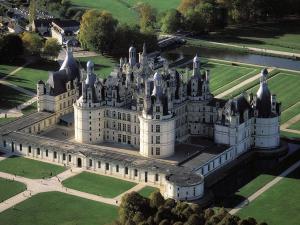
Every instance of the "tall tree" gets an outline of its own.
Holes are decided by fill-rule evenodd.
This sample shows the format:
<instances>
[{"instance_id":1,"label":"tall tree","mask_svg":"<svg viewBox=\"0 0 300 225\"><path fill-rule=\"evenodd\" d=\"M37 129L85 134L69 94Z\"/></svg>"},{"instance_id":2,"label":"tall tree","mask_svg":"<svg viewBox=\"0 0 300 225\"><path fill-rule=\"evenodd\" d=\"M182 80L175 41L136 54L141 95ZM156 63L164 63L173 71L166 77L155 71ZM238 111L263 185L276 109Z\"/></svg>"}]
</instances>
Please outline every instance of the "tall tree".
<instances>
[{"instance_id":1,"label":"tall tree","mask_svg":"<svg viewBox=\"0 0 300 225\"><path fill-rule=\"evenodd\" d=\"M161 30L166 33L172 33L177 31L182 25L183 18L181 13L175 9L169 9L162 18L161 21Z\"/></svg>"},{"instance_id":2,"label":"tall tree","mask_svg":"<svg viewBox=\"0 0 300 225\"><path fill-rule=\"evenodd\" d=\"M7 34L9 35L0 36L0 55L6 57L0 57L0 61L3 62L12 62L23 54L23 44L22 40L19 35L13 34Z\"/></svg>"},{"instance_id":3,"label":"tall tree","mask_svg":"<svg viewBox=\"0 0 300 225\"><path fill-rule=\"evenodd\" d=\"M91 10L87 10L82 17L81 22L79 36L79 40L82 46L82 47L95 50L100 52L103 54L112 50L114 37L118 21L113 18L111 14L105 11Z\"/></svg>"},{"instance_id":4,"label":"tall tree","mask_svg":"<svg viewBox=\"0 0 300 225\"><path fill-rule=\"evenodd\" d=\"M152 32L155 27L156 19L156 14L157 14L154 8L153 9L149 3L139 3L136 7L138 11L140 18L140 25L141 31L145 33L148 32Z\"/></svg>"},{"instance_id":5,"label":"tall tree","mask_svg":"<svg viewBox=\"0 0 300 225\"><path fill-rule=\"evenodd\" d=\"M48 38L50 39L47 39L44 46L44 51L42 52L46 55L45 56L52 58L57 58L59 54L59 53L61 50L61 46L58 42L57 39L53 38Z\"/></svg>"},{"instance_id":6,"label":"tall tree","mask_svg":"<svg viewBox=\"0 0 300 225\"><path fill-rule=\"evenodd\" d=\"M194 9L200 2L200 0L182 0L178 8L178 9L182 14L186 14L190 9Z\"/></svg>"},{"instance_id":7,"label":"tall tree","mask_svg":"<svg viewBox=\"0 0 300 225\"><path fill-rule=\"evenodd\" d=\"M41 37L38 34L34 33L26 32L22 34L22 38L23 44L28 53L33 54L37 54L38 56L41 52L43 46L43 42Z\"/></svg>"}]
</instances>

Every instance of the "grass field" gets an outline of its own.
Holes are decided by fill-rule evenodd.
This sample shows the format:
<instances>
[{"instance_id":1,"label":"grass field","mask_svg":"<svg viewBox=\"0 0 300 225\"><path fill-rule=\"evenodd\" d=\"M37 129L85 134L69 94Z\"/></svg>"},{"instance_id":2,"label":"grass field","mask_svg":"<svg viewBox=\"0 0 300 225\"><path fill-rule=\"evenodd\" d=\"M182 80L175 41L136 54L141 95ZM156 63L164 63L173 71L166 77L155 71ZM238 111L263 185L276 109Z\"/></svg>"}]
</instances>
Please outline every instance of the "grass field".
<instances>
[{"instance_id":1,"label":"grass field","mask_svg":"<svg viewBox=\"0 0 300 225\"><path fill-rule=\"evenodd\" d=\"M64 181L63 182L64 186L81 191L105 197L111 198L115 197L128 190L135 186L136 184L131 182L125 181L118 179L110 177L86 172L83 172L78 175L70 178Z\"/></svg>"},{"instance_id":2,"label":"grass field","mask_svg":"<svg viewBox=\"0 0 300 225\"><path fill-rule=\"evenodd\" d=\"M268 183L272 180L274 179L274 177L273 175L265 174L261 174L240 189L237 191L239 192L235 193L246 198L250 196L258 190Z\"/></svg>"},{"instance_id":3,"label":"grass field","mask_svg":"<svg viewBox=\"0 0 300 225\"><path fill-rule=\"evenodd\" d=\"M25 115L27 115L37 111L37 102L34 102L34 103L28 106L22 110L22 113Z\"/></svg>"},{"instance_id":4,"label":"grass field","mask_svg":"<svg viewBox=\"0 0 300 225\"><path fill-rule=\"evenodd\" d=\"M300 103L294 105L282 112L281 119L281 123L284 123L296 116L300 113Z\"/></svg>"},{"instance_id":5,"label":"grass field","mask_svg":"<svg viewBox=\"0 0 300 225\"><path fill-rule=\"evenodd\" d=\"M148 186L145 187L139 191L138 192L139 194L145 197L149 197L151 193L158 191L160 190L157 188L152 187Z\"/></svg>"},{"instance_id":6,"label":"grass field","mask_svg":"<svg viewBox=\"0 0 300 225\"><path fill-rule=\"evenodd\" d=\"M9 158L8 158L0 162L0 171L16 175L33 179L38 179L51 177L51 172L53 177L54 176L66 170L65 169L64 167L63 167L34 160L21 157L14 156Z\"/></svg>"},{"instance_id":7,"label":"grass field","mask_svg":"<svg viewBox=\"0 0 300 225\"><path fill-rule=\"evenodd\" d=\"M95 73L101 78L105 78L108 76L109 76L116 64L118 64L118 63L115 59L99 55L100 56L91 57L87 57L77 58L80 62L83 68L86 68L86 64L89 60L93 61L94 65L95 65L94 70L95 68Z\"/></svg>"},{"instance_id":8,"label":"grass field","mask_svg":"<svg viewBox=\"0 0 300 225\"><path fill-rule=\"evenodd\" d=\"M0 179L0 202L1 202L12 197L17 194L24 191L26 188L25 184L18 182L1 178Z\"/></svg>"},{"instance_id":9,"label":"grass field","mask_svg":"<svg viewBox=\"0 0 300 225\"><path fill-rule=\"evenodd\" d=\"M4 77L5 76L10 73L16 69L17 69L17 66L11 65L0 64L0 78Z\"/></svg>"},{"instance_id":10,"label":"grass field","mask_svg":"<svg viewBox=\"0 0 300 225\"><path fill-rule=\"evenodd\" d=\"M290 126L289 129L300 130L300 121L299 121L295 123Z\"/></svg>"},{"instance_id":11,"label":"grass field","mask_svg":"<svg viewBox=\"0 0 300 225\"><path fill-rule=\"evenodd\" d=\"M277 225L281 224L288 225L294 225L299 224L300 218L299 209L300 211L300 184L299 180L300 176L300 168L296 170L286 178L285 178L268 190L247 206L245 208L238 212L238 215L244 218L249 217L253 217L260 221L266 221L270 225Z\"/></svg>"},{"instance_id":12,"label":"grass field","mask_svg":"<svg viewBox=\"0 0 300 225\"><path fill-rule=\"evenodd\" d=\"M286 20L284 21L279 21L249 26L237 27L229 27L223 31L206 37L200 40L198 39L194 39L190 41L190 44L195 45L209 46L212 45L209 41L213 41L220 42L237 45L243 48L243 46L252 47L275 50L279 51L283 51L295 53L300 53L300 34L298 28L300 24L300 20ZM222 46L213 46L216 47L224 47ZM227 47L232 49L233 47Z\"/></svg>"},{"instance_id":13,"label":"grass field","mask_svg":"<svg viewBox=\"0 0 300 225\"><path fill-rule=\"evenodd\" d=\"M10 109L15 107L27 101L31 98L30 96L22 93L8 86L0 84L0 109Z\"/></svg>"},{"instance_id":14,"label":"grass field","mask_svg":"<svg viewBox=\"0 0 300 225\"><path fill-rule=\"evenodd\" d=\"M46 193L38 194L12 208L9 209L0 214L0 225L15 225L17 224L28 225L36 224L43 225L102 225L111 223L115 218L116 220L118 214L117 207L84 199L78 197L57 192L50 192Z\"/></svg>"},{"instance_id":15,"label":"grass field","mask_svg":"<svg viewBox=\"0 0 300 225\"><path fill-rule=\"evenodd\" d=\"M121 23L136 24L138 23L138 15L136 10L135 9L136 4L140 2L146 2L148 3L159 12L165 11L165 10L173 8L177 8L180 2L180 0L170 0L166 1L156 0L71 0L71 1L74 6L88 8L93 8L97 9L104 10L111 12L114 17L118 19Z\"/></svg>"},{"instance_id":16,"label":"grass field","mask_svg":"<svg viewBox=\"0 0 300 225\"><path fill-rule=\"evenodd\" d=\"M26 89L31 91L35 93L36 91L36 85L39 80L47 81L48 77L49 71L55 71L59 69L59 66L57 62L53 61L40 61L30 65L29 66L24 68L13 75L9 76L7 79L7 81L12 83L18 86Z\"/></svg>"}]
</instances>

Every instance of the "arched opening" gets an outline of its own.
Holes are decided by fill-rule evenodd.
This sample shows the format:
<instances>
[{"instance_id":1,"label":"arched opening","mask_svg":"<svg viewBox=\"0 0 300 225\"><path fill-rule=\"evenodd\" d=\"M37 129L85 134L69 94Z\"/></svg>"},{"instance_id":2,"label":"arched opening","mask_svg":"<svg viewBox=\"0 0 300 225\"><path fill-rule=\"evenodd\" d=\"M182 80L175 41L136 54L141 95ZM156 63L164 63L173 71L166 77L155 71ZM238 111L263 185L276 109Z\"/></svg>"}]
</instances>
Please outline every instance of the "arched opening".
<instances>
[{"instance_id":1,"label":"arched opening","mask_svg":"<svg viewBox=\"0 0 300 225\"><path fill-rule=\"evenodd\" d=\"M13 141L11 144L11 149L13 153L14 151L14 146L15 148L14 143Z\"/></svg>"},{"instance_id":2,"label":"arched opening","mask_svg":"<svg viewBox=\"0 0 300 225\"><path fill-rule=\"evenodd\" d=\"M78 158L77 161L77 167L81 168L82 166L82 162L81 158Z\"/></svg>"}]
</instances>

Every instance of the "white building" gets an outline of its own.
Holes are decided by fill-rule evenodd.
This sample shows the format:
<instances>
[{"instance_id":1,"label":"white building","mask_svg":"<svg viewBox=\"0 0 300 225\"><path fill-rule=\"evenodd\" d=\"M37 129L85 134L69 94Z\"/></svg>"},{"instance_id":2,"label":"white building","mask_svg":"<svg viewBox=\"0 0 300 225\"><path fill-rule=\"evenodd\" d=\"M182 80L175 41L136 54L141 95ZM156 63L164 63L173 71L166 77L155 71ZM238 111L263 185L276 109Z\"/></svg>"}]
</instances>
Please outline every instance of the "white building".
<instances>
[{"instance_id":1,"label":"white building","mask_svg":"<svg viewBox=\"0 0 300 225\"><path fill-rule=\"evenodd\" d=\"M160 188L164 196L180 200L192 200L200 198L204 195L204 187L205 177L213 173L234 160L242 154L253 149L273 150L280 146L279 135L280 104L276 102L276 96L270 94L267 83L267 70L262 71L260 88L256 95L241 95L228 101L214 98L209 89L210 76L208 71L202 71L199 56L194 57L192 74L180 74L166 65L160 70L154 71L150 65L145 46L136 61L136 50L132 46L129 51L129 60L121 59L120 64L107 79L98 79L94 71L94 64L88 61L86 72L81 70L72 55L72 50L68 47L68 53L60 70L50 74L47 83L40 81L37 86L38 98L38 113L23 118L0 127L0 140L4 149L42 160L55 162L72 166L83 167L101 173L154 185ZM74 141L63 141L38 135L59 122L65 121L66 115L71 115L74 109Z\"/></svg>"}]
</instances>

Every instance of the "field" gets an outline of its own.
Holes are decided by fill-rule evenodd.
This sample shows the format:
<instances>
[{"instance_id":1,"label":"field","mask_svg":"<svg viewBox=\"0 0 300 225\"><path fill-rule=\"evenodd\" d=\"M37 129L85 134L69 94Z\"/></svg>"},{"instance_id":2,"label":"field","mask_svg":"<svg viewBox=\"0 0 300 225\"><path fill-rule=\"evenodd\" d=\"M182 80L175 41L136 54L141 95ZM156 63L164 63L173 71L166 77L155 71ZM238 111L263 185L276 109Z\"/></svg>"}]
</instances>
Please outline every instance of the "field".
<instances>
[{"instance_id":1,"label":"field","mask_svg":"<svg viewBox=\"0 0 300 225\"><path fill-rule=\"evenodd\" d=\"M251 47L255 47L263 49L269 49L273 50L290 52L295 53L300 53L300 34L298 28L300 24L300 20L285 20L287 21L265 23L256 25L239 27L229 27L223 31L209 36L204 37L200 39L193 39L188 42L192 45L212 46L212 44L208 41L213 41L231 44L236 45L241 47L241 50L244 46ZM215 47L219 47L224 48L224 46L213 46ZM235 47L229 47L227 48L235 49Z\"/></svg>"},{"instance_id":2,"label":"field","mask_svg":"<svg viewBox=\"0 0 300 225\"><path fill-rule=\"evenodd\" d=\"M54 176L64 171L66 169L63 167L38 161L21 157L14 156L9 158L8 158L0 162L0 171L28 178L35 179L47 178L53 176Z\"/></svg>"},{"instance_id":3,"label":"field","mask_svg":"<svg viewBox=\"0 0 300 225\"><path fill-rule=\"evenodd\" d=\"M24 94L8 86L1 84L0 85L0 109L10 109L15 107L27 101L31 98L31 96Z\"/></svg>"},{"instance_id":4,"label":"field","mask_svg":"<svg viewBox=\"0 0 300 225\"><path fill-rule=\"evenodd\" d=\"M139 194L145 197L149 197L151 194L152 193L160 190L156 188L153 187L147 186L145 187L139 191L138 192Z\"/></svg>"},{"instance_id":5,"label":"field","mask_svg":"<svg viewBox=\"0 0 300 225\"><path fill-rule=\"evenodd\" d=\"M0 202L1 202L12 197L17 194L24 191L26 187L25 185L19 182L14 181L1 178L0 179L0 191L1 189L0 196Z\"/></svg>"},{"instance_id":6,"label":"field","mask_svg":"<svg viewBox=\"0 0 300 225\"><path fill-rule=\"evenodd\" d=\"M121 23L136 24L138 23L138 15L135 9L136 4L140 2L146 2L148 3L159 12L165 11L165 10L173 8L177 8L180 2L180 0L170 0L166 1L154 0L102 0L71 0L71 1L74 6L88 8L93 8L97 9L104 10L111 12L114 17L118 19Z\"/></svg>"},{"instance_id":7,"label":"field","mask_svg":"<svg viewBox=\"0 0 300 225\"><path fill-rule=\"evenodd\" d=\"M266 221L270 225L279 225L277 224L294 225L299 224L300 217L299 213L300 207L300 184L299 180L300 176L300 168L299 168L268 190L261 195L255 200L247 206L237 213L242 217L253 217L260 221Z\"/></svg>"},{"instance_id":8,"label":"field","mask_svg":"<svg viewBox=\"0 0 300 225\"><path fill-rule=\"evenodd\" d=\"M38 194L12 208L9 209L0 214L0 225L14 225L18 224L27 225L37 224L44 225L91 225L102 225L111 223L115 219L117 218L117 207L100 203L69 195L57 192L50 192L46 193Z\"/></svg>"},{"instance_id":9,"label":"field","mask_svg":"<svg viewBox=\"0 0 300 225\"><path fill-rule=\"evenodd\" d=\"M94 65L95 65L94 67L96 75L101 78L105 78L108 76L109 76L116 64L118 64L118 63L115 59L99 55L100 56L76 58L80 61L80 62L83 68L86 68L86 64L89 60L93 61Z\"/></svg>"},{"instance_id":10,"label":"field","mask_svg":"<svg viewBox=\"0 0 300 225\"><path fill-rule=\"evenodd\" d=\"M63 182L64 186L81 191L105 197L111 198L115 197L128 190L135 186L136 184L131 182L125 181L110 177L86 172L82 172L82 173L76 176L70 178L64 181Z\"/></svg>"},{"instance_id":11,"label":"field","mask_svg":"<svg viewBox=\"0 0 300 225\"><path fill-rule=\"evenodd\" d=\"M57 62L51 61L44 61L42 62L38 62L34 64L32 64L24 68L13 75L9 76L7 79L7 81L12 83L18 86L26 89L35 93L36 91L36 85L39 80L47 81L48 77L49 71L55 71L59 69L59 66Z\"/></svg>"}]
</instances>

